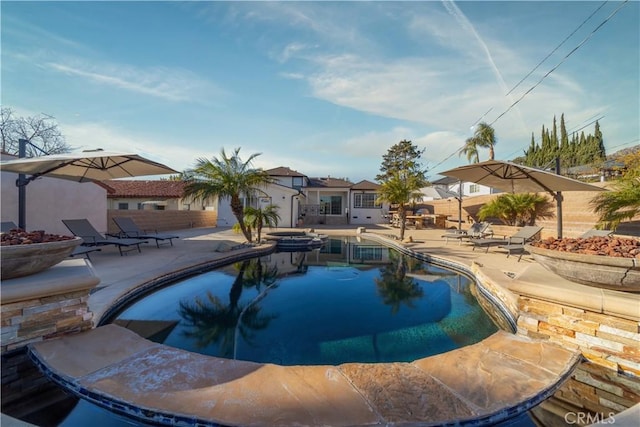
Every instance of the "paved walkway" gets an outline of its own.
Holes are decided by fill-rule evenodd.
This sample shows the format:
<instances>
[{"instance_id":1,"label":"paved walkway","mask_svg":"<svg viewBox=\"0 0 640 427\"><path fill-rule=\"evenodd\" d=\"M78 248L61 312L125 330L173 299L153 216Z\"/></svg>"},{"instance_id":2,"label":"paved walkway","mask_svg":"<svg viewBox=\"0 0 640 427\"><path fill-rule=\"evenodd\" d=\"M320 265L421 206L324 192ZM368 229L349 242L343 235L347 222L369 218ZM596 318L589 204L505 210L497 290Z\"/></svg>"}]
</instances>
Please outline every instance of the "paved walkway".
<instances>
[{"instance_id":1,"label":"paved walkway","mask_svg":"<svg viewBox=\"0 0 640 427\"><path fill-rule=\"evenodd\" d=\"M66 387L96 403L126 412L146 421L238 425L292 426L307 425L440 425L446 422L465 421L480 424L494 422L528 409L548 397L571 372L581 355L547 342L543 343L500 331L480 343L440 355L407 363L366 364L352 363L336 366L280 366L222 359L195 354L147 341L128 330L114 325L108 325L77 335L31 345L31 350L42 367ZM145 247L142 252L120 257L116 249L106 248L92 256L92 263L101 282L89 300L90 309L100 318L114 301L130 295L144 283L218 261L258 251L260 247L228 251L244 239L228 229L195 229L181 231L174 247ZM473 263L492 275L492 280L512 281L540 267L527 256L520 261L503 253L473 251L468 247L450 241L446 246L441 238L442 230L408 230L414 242L406 244L410 249L469 266ZM368 227L366 231L384 236L397 234L397 230L384 227ZM355 226L344 229L322 229L318 232L336 235L355 234Z\"/></svg>"}]
</instances>

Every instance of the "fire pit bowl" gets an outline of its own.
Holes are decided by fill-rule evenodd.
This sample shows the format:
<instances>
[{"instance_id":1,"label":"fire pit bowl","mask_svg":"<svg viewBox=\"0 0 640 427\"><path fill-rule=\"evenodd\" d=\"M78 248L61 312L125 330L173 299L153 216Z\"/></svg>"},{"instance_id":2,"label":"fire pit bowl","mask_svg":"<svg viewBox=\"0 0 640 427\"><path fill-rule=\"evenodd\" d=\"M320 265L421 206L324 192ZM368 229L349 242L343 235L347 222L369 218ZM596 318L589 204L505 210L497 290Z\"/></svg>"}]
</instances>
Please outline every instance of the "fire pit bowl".
<instances>
[{"instance_id":1,"label":"fire pit bowl","mask_svg":"<svg viewBox=\"0 0 640 427\"><path fill-rule=\"evenodd\" d=\"M0 248L1 278L3 280L26 276L37 273L58 264L72 253L75 247L81 244L83 240L79 237L75 237L67 240L39 243L12 245L3 246Z\"/></svg>"},{"instance_id":2,"label":"fire pit bowl","mask_svg":"<svg viewBox=\"0 0 640 427\"><path fill-rule=\"evenodd\" d=\"M589 286L628 292L640 292L640 259L565 252L528 245L526 249L538 263L554 273L568 280Z\"/></svg>"}]
</instances>

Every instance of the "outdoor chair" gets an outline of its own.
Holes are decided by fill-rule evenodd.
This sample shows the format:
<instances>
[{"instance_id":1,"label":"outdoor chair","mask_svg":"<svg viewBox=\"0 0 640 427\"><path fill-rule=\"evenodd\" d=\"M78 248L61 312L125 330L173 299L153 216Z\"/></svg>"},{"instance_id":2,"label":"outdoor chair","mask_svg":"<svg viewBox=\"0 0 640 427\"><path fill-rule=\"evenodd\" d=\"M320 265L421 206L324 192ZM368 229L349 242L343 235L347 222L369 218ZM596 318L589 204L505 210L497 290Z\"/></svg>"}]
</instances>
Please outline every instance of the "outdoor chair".
<instances>
[{"instance_id":1,"label":"outdoor chair","mask_svg":"<svg viewBox=\"0 0 640 427\"><path fill-rule=\"evenodd\" d=\"M507 258L513 253L520 253L519 262L524 252L525 244L531 240L541 231L543 227L535 226L524 226L519 231L512 235L501 239L499 238L489 238L473 239L469 241L473 244L473 251L477 247L484 247L486 248L485 252L488 252L489 248L493 246L497 246L501 249L507 250Z\"/></svg>"},{"instance_id":2,"label":"outdoor chair","mask_svg":"<svg viewBox=\"0 0 640 427\"><path fill-rule=\"evenodd\" d=\"M125 253L136 249L141 252L140 244L144 243L148 243L148 241L138 239L118 238L109 239L99 233L87 219L68 219L62 221L65 225L75 236L83 238L83 246L98 246L113 245L117 247L121 256Z\"/></svg>"},{"instance_id":3,"label":"outdoor chair","mask_svg":"<svg viewBox=\"0 0 640 427\"><path fill-rule=\"evenodd\" d=\"M466 230L455 230L451 232L445 234L440 237L445 238L445 244L447 244L449 239L457 239L460 245L464 239L470 239L485 238L494 234L490 229L490 222L475 222Z\"/></svg>"},{"instance_id":4,"label":"outdoor chair","mask_svg":"<svg viewBox=\"0 0 640 427\"><path fill-rule=\"evenodd\" d=\"M0 231L3 233L7 233L11 230L14 229L18 229L18 226L12 221L3 221L2 223L1 221Z\"/></svg>"},{"instance_id":5,"label":"outdoor chair","mask_svg":"<svg viewBox=\"0 0 640 427\"><path fill-rule=\"evenodd\" d=\"M155 240L157 246L159 249L160 244L169 244L173 247L172 239L176 239L180 236L168 234L159 234L157 231L151 232L139 228L132 218L128 217L114 217L113 220L121 231L121 236L126 238Z\"/></svg>"}]
</instances>

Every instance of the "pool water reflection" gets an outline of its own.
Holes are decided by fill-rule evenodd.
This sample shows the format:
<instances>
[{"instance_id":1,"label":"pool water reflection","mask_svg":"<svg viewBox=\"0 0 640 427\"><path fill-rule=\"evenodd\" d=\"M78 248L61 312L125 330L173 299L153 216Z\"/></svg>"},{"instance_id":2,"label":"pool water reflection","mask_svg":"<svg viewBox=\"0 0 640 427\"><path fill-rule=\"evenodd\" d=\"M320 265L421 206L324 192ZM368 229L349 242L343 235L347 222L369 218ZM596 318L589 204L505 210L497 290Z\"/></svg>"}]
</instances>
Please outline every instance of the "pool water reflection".
<instances>
[{"instance_id":1,"label":"pool water reflection","mask_svg":"<svg viewBox=\"0 0 640 427\"><path fill-rule=\"evenodd\" d=\"M287 365L341 364L347 362L376 362L409 361L445 352L478 342L495 332L497 328L479 305L472 293L473 282L465 276L433 266L376 243L346 237L330 239L322 249L305 252L278 252L268 256L244 261L189 278L145 296L122 311L113 322L150 336L152 340L178 348L213 356Z\"/></svg>"}]
</instances>

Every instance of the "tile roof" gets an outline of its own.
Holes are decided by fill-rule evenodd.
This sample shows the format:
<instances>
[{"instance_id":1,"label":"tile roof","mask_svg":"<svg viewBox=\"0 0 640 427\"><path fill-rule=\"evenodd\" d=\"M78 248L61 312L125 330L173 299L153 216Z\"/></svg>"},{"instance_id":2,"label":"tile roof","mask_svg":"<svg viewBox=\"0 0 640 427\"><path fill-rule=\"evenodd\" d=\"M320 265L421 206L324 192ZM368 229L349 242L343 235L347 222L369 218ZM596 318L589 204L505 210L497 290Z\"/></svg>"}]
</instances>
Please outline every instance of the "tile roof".
<instances>
[{"instance_id":1,"label":"tile roof","mask_svg":"<svg viewBox=\"0 0 640 427\"><path fill-rule=\"evenodd\" d=\"M290 169L291 168L280 166L282 167L278 167L264 171L266 172L271 176L289 176L302 177L307 176L297 171Z\"/></svg>"},{"instance_id":2,"label":"tile roof","mask_svg":"<svg viewBox=\"0 0 640 427\"><path fill-rule=\"evenodd\" d=\"M111 180L104 182L114 190L108 194L108 197L113 198L140 197L167 198L182 198L185 184L183 181L156 180L152 181L140 180Z\"/></svg>"},{"instance_id":3,"label":"tile roof","mask_svg":"<svg viewBox=\"0 0 640 427\"><path fill-rule=\"evenodd\" d=\"M375 190L379 189L382 185L367 180L363 180L351 186L352 191L353 190Z\"/></svg>"},{"instance_id":4,"label":"tile roof","mask_svg":"<svg viewBox=\"0 0 640 427\"><path fill-rule=\"evenodd\" d=\"M309 181L308 187L333 188L350 188L353 184L352 182L342 179L328 177L324 178L310 178L310 183Z\"/></svg>"}]
</instances>

